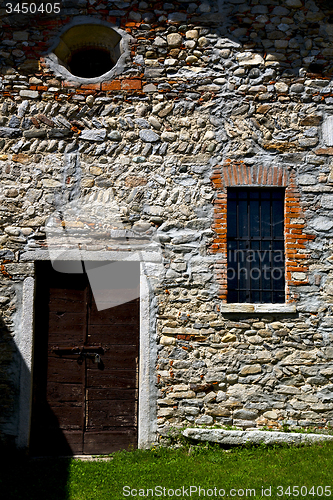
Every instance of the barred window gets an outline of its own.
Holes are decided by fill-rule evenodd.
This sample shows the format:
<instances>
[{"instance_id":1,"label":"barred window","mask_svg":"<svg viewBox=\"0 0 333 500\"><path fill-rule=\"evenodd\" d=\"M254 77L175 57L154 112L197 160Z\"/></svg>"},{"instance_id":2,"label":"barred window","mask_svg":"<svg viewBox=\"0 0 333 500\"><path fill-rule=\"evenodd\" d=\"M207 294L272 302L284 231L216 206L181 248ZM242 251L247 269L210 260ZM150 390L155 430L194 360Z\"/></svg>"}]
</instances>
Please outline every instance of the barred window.
<instances>
[{"instance_id":1,"label":"barred window","mask_svg":"<svg viewBox=\"0 0 333 500\"><path fill-rule=\"evenodd\" d=\"M284 244L284 190L277 188L229 188L227 194L227 241L228 263L227 278L228 286L227 303L285 303L285 267Z\"/></svg>"}]
</instances>

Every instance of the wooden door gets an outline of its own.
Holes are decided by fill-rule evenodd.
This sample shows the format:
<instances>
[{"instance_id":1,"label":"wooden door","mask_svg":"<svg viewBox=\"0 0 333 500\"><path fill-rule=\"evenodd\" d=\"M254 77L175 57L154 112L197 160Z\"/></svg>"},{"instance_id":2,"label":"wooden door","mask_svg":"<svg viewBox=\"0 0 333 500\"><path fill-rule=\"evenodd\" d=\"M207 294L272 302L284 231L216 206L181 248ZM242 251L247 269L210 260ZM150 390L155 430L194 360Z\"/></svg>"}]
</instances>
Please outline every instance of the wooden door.
<instances>
[{"instance_id":1,"label":"wooden door","mask_svg":"<svg viewBox=\"0 0 333 500\"><path fill-rule=\"evenodd\" d=\"M49 263L38 263L37 268L36 315L36 329L34 355L34 383L31 440L31 453L37 455L105 454L131 446L137 447L138 360L139 328L139 298L98 312L86 275L56 273ZM139 270L137 266L134 271L139 282ZM120 262L120 266L129 264Z\"/></svg>"}]
</instances>

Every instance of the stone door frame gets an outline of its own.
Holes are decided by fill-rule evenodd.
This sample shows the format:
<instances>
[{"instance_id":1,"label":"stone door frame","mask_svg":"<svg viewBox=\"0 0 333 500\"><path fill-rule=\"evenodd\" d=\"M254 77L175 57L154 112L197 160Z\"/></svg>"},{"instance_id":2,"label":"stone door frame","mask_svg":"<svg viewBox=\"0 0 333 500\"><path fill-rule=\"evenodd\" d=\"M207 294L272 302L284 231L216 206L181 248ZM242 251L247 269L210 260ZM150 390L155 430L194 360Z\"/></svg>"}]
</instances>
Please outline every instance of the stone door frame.
<instances>
[{"instance_id":1,"label":"stone door frame","mask_svg":"<svg viewBox=\"0 0 333 500\"><path fill-rule=\"evenodd\" d=\"M140 317L139 358L139 387L138 410L138 448L149 448L156 440L157 419L156 410L157 391L156 384L156 372L155 368L157 351L156 330L156 317L157 307L152 287L152 282L157 280L161 271L160 265L161 257L158 252L141 252L141 257L133 252L133 259L128 259L128 253L114 251L82 252L82 261L108 261L112 262L126 260L140 261ZM23 283L22 298L20 316L21 331L17 343L17 348L21 356L18 419L18 431L16 441L18 449L29 449L32 401L33 363L35 298L36 294L35 277L26 277ZM50 260L48 251L39 250L25 253L21 255L20 262L33 262L43 260ZM63 260L75 260L69 250Z\"/></svg>"}]
</instances>

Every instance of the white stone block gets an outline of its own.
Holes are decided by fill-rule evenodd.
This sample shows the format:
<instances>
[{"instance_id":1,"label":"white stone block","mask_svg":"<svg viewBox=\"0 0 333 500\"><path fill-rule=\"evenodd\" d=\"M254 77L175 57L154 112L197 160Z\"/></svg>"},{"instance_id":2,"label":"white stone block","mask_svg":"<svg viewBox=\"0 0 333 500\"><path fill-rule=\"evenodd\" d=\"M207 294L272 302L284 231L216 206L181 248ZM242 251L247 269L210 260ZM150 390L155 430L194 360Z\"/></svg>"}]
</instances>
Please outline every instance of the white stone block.
<instances>
[{"instance_id":1,"label":"white stone block","mask_svg":"<svg viewBox=\"0 0 333 500\"><path fill-rule=\"evenodd\" d=\"M333 116L330 116L325 119L322 126L322 131L324 143L328 146L333 146Z\"/></svg>"}]
</instances>

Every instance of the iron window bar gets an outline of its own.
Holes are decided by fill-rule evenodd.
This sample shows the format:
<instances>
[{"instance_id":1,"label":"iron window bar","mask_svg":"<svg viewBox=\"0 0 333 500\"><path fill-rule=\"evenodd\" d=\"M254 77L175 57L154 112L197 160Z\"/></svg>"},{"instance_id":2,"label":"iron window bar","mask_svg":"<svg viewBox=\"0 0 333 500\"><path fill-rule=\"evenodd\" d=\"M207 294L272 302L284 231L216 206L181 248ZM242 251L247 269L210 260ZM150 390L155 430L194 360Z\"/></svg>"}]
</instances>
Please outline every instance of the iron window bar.
<instances>
[{"instance_id":1,"label":"iron window bar","mask_svg":"<svg viewBox=\"0 0 333 500\"><path fill-rule=\"evenodd\" d=\"M285 303L285 275L284 238L284 189L276 188L229 188L227 194L227 243L228 261L227 276L228 288L227 303Z\"/></svg>"}]
</instances>

